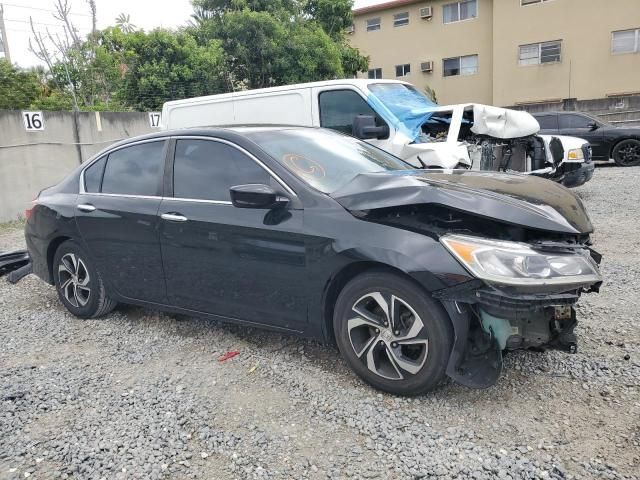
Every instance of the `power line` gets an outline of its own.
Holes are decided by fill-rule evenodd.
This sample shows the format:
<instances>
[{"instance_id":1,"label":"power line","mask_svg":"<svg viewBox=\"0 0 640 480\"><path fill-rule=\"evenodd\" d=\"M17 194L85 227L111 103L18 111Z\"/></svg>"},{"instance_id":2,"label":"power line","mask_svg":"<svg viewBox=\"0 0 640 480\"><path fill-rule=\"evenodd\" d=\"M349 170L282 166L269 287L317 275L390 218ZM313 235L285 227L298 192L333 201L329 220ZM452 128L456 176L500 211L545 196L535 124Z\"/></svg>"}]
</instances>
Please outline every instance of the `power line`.
<instances>
[{"instance_id":1,"label":"power line","mask_svg":"<svg viewBox=\"0 0 640 480\"><path fill-rule=\"evenodd\" d=\"M3 2L4 5L13 7L34 10L43 11L51 13L58 13L58 12L54 10L37 7L34 7L14 4ZM87 17L91 17L91 15L89 14L77 13L70 13L70 15L83 16Z\"/></svg>"},{"instance_id":2,"label":"power line","mask_svg":"<svg viewBox=\"0 0 640 480\"><path fill-rule=\"evenodd\" d=\"M60 27L64 27L64 24L61 23L57 24L43 22L33 21L34 24L38 25L47 26ZM13 22L29 24L32 22L25 20L11 19L5 18L6 23L7 22ZM85 29L89 30L86 26L82 28ZM77 26L76 29L78 29Z\"/></svg>"}]
</instances>

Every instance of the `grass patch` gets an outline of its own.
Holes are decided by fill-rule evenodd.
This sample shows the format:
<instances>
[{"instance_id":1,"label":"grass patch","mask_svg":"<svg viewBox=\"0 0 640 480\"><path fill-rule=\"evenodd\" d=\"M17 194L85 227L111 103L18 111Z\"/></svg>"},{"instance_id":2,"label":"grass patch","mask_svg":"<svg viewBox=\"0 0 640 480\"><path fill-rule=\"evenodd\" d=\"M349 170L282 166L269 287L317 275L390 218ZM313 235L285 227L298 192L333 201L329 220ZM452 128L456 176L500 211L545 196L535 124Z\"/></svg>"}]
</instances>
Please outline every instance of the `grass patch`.
<instances>
[{"instance_id":1,"label":"grass patch","mask_svg":"<svg viewBox=\"0 0 640 480\"><path fill-rule=\"evenodd\" d=\"M0 233L4 233L13 230L24 229L26 219L22 216L18 218L18 219L3 223L0 223Z\"/></svg>"}]
</instances>

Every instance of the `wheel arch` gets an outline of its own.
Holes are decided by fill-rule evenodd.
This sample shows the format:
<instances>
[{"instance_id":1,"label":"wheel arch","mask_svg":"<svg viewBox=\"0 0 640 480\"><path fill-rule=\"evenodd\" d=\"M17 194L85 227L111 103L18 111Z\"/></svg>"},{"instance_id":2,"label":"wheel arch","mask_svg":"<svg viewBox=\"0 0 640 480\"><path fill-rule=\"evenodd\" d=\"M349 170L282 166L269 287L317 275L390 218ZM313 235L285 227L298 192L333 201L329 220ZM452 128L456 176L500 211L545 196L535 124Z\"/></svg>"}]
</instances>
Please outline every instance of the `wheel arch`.
<instances>
[{"instance_id":1,"label":"wheel arch","mask_svg":"<svg viewBox=\"0 0 640 480\"><path fill-rule=\"evenodd\" d=\"M52 240L50 242L47 248L47 266L49 277L51 282L54 282L53 269L53 262L55 254L59 247L66 241L71 240L71 237L65 235L56 237Z\"/></svg>"},{"instance_id":2,"label":"wheel arch","mask_svg":"<svg viewBox=\"0 0 640 480\"><path fill-rule=\"evenodd\" d=\"M412 275L396 267L381 262L371 261L359 261L348 264L334 274L327 283L324 290L322 301L322 320L325 339L330 343L335 345L335 337L333 325L333 317L335 304L340 293L347 284L356 277L366 272L376 271L389 273L398 275L410 281L423 290L428 295L428 291Z\"/></svg>"}]
</instances>

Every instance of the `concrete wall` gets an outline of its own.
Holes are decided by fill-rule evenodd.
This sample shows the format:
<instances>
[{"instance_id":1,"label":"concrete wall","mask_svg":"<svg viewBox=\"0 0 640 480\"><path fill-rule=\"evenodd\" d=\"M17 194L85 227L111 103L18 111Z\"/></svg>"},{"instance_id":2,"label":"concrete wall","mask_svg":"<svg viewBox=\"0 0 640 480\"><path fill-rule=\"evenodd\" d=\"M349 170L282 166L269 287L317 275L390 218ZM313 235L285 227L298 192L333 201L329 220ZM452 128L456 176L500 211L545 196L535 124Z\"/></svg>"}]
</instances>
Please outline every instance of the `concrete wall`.
<instances>
[{"instance_id":1,"label":"concrete wall","mask_svg":"<svg viewBox=\"0 0 640 480\"><path fill-rule=\"evenodd\" d=\"M26 131L23 122L22 111L0 111L0 222L11 220L21 215L41 189L56 184L82 162L88 160L92 155L118 140L152 131L149 122L147 113L124 113L104 112L97 115L93 112L43 112L45 127L43 131Z\"/></svg>"},{"instance_id":2,"label":"concrete wall","mask_svg":"<svg viewBox=\"0 0 640 480\"><path fill-rule=\"evenodd\" d=\"M406 80L421 89L428 85L436 92L438 103L449 104L470 102L471 101L492 104L492 74L493 66L492 33L493 2L489 0L478 0L478 18L447 24L443 24L443 5L452 0L439 0L426 2L398 2L400 6L386 9L369 11L365 8L356 13L354 21L355 31L350 37L351 44L370 57L370 68L383 68L383 78ZM443 77L443 60L448 58L478 54L478 71L475 75ZM409 25L394 28L394 13L409 12ZM407 63L411 65L411 74L403 77L395 77L395 66ZM367 32L367 19L381 17L381 30ZM428 5L433 6L433 16L430 20L420 19L420 8ZM420 63L429 60L434 61L434 71L430 73L420 72ZM366 73L360 77L366 78Z\"/></svg>"},{"instance_id":3,"label":"concrete wall","mask_svg":"<svg viewBox=\"0 0 640 480\"><path fill-rule=\"evenodd\" d=\"M640 126L640 95L623 97L616 97L601 99L587 100L567 99L556 102L547 102L522 105L515 105L510 107L516 109L523 109L532 113L551 111L580 111L589 113L615 125L622 127L629 126Z\"/></svg>"}]
</instances>

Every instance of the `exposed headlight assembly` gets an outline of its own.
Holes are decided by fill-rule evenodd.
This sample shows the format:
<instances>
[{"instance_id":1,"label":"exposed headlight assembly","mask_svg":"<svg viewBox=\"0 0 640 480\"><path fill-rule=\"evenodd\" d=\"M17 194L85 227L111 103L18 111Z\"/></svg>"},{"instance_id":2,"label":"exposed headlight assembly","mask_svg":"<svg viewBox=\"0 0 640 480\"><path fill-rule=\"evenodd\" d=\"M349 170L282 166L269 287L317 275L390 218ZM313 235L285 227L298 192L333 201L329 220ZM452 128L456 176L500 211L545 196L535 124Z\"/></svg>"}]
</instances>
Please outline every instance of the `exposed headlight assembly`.
<instances>
[{"instance_id":1,"label":"exposed headlight assembly","mask_svg":"<svg viewBox=\"0 0 640 480\"><path fill-rule=\"evenodd\" d=\"M439 240L474 276L492 283L520 286L528 285L532 286L553 285L590 284L602 281L597 265L586 252L567 253L544 252L536 250L526 243L493 240L463 235L445 235Z\"/></svg>"},{"instance_id":2,"label":"exposed headlight assembly","mask_svg":"<svg viewBox=\"0 0 640 480\"><path fill-rule=\"evenodd\" d=\"M579 148L577 149L570 149L568 152L568 160L576 161L580 160L584 160L584 154L583 149Z\"/></svg>"}]
</instances>

